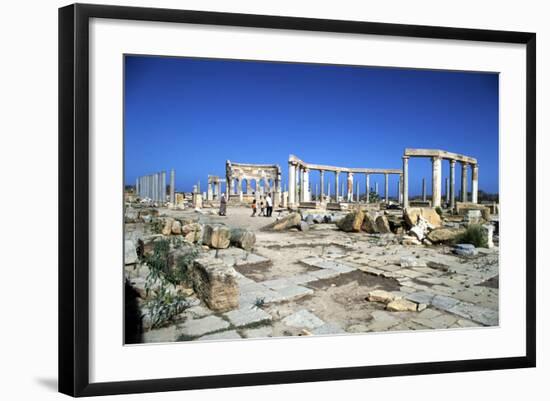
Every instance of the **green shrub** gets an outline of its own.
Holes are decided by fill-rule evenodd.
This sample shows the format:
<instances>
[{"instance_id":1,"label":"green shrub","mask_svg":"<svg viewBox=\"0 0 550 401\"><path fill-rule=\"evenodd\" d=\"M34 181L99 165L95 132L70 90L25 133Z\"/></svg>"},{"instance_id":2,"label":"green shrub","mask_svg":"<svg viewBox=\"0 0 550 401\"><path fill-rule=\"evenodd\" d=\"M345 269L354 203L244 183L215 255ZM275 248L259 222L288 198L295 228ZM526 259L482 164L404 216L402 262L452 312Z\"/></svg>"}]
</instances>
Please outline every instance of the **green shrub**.
<instances>
[{"instance_id":1,"label":"green shrub","mask_svg":"<svg viewBox=\"0 0 550 401\"><path fill-rule=\"evenodd\" d=\"M437 214L441 217L443 215L443 211L440 206L436 206L438 207L435 207L435 210Z\"/></svg>"},{"instance_id":2,"label":"green shrub","mask_svg":"<svg viewBox=\"0 0 550 401\"><path fill-rule=\"evenodd\" d=\"M487 247L487 239L484 233L482 226L478 224L473 224L468 227L464 233L457 237L456 242L457 243L473 244L476 247Z\"/></svg>"}]
</instances>

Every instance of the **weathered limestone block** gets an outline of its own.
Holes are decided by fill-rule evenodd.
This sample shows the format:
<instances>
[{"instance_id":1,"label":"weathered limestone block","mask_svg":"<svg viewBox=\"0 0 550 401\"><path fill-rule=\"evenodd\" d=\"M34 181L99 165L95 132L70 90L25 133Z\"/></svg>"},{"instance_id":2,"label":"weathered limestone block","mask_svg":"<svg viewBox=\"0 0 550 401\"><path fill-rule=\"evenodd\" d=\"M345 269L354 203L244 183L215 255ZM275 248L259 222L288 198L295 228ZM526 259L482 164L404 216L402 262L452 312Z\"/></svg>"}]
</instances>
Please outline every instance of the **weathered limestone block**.
<instances>
[{"instance_id":1,"label":"weathered limestone block","mask_svg":"<svg viewBox=\"0 0 550 401\"><path fill-rule=\"evenodd\" d=\"M202 240L203 244L212 248L219 249L224 249L229 247L231 238L231 231L228 227L220 225L205 225Z\"/></svg>"},{"instance_id":2,"label":"weathered limestone block","mask_svg":"<svg viewBox=\"0 0 550 401\"><path fill-rule=\"evenodd\" d=\"M400 298L394 300L387 304L386 309L386 310L391 311L399 312L412 311L417 311L417 304L408 300Z\"/></svg>"},{"instance_id":3,"label":"weathered limestone block","mask_svg":"<svg viewBox=\"0 0 550 401\"><path fill-rule=\"evenodd\" d=\"M464 217L465 222L468 224L479 224L482 220L482 215L480 210L468 210Z\"/></svg>"},{"instance_id":4,"label":"weathered limestone block","mask_svg":"<svg viewBox=\"0 0 550 401\"><path fill-rule=\"evenodd\" d=\"M252 250L254 246L256 241L256 237L255 233L249 230L244 229L240 228L231 228L231 234L230 241L232 245L243 249L248 251Z\"/></svg>"},{"instance_id":5,"label":"weathered limestone block","mask_svg":"<svg viewBox=\"0 0 550 401\"><path fill-rule=\"evenodd\" d=\"M457 214L463 216L467 214L469 210L480 210L484 220L489 221L490 219L490 208L486 206L479 204L467 202L456 202L455 209Z\"/></svg>"},{"instance_id":6,"label":"weathered limestone block","mask_svg":"<svg viewBox=\"0 0 550 401\"><path fill-rule=\"evenodd\" d=\"M270 224L263 229L268 230L279 231L286 230L291 228L298 227L301 221L301 215L298 213L292 213Z\"/></svg>"},{"instance_id":7,"label":"weathered limestone block","mask_svg":"<svg viewBox=\"0 0 550 401\"><path fill-rule=\"evenodd\" d=\"M172 218L166 218L164 222L164 226L161 232L163 235L167 236L171 234L172 230L172 226L174 222L174 219Z\"/></svg>"},{"instance_id":8,"label":"weathered limestone block","mask_svg":"<svg viewBox=\"0 0 550 401\"><path fill-rule=\"evenodd\" d=\"M426 263L415 257L411 256L405 256L400 258L400 266L404 268L419 267L425 267Z\"/></svg>"},{"instance_id":9,"label":"weathered limestone block","mask_svg":"<svg viewBox=\"0 0 550 401\"><path fill-rule=\"evenodd\" d=\"M174 220L172 224L171 231L171 233L175 235L179 235L182 234L181 228L182 228L181 222L177 220Z\"/></svg>"},{"instance_id":10,"label":"weathered limestone block","mask_svg":"<svg viewBox=\"0 0 550 401\"><path fill-rule=\"evenodd\" d=\"M418 216L422 217L430 223L434 228L441 227L441 218L434 208L420 207L410 207L404 209L403 214L404 219L406 224L410 227L415 226L418 222Z\"/></svg>"},{"instance_id":11,"label":"weathered limestone block","mask_svg":"<svg viewBox=\"0 0 550 401\"><path fill-rule=\"evenodd\" d=\"M361 210L357 210L349 213L341 220L335 224L343 231L348 232L359 232L365 217L365 214Z\"/></svg>"},{"instance_id":12,"label":"weathered limestone block","mask_svg":"<svg viewBox=\"0 0 550 401\"><path fill-rule=\"evenodd\" d=\"M361 228L362 231L372 234L374 233L378 233L378 229L375 220L376 219L369 214L370 213L365 213Z\"/></svg>"},{"instance_id":13,"label":"weathered limestone block","mask_svg":"<svg viewBox=\"0 0 550 401\"><path fill-rule=\"evenodd\" d=\"M309 229L310 224L309 223L305 221L301 221L298 227L300 231L305 232L303 231L308 231Z\"/></svg>"},{"instance_id":14,"label":"weathered limestone block","mask_svg":"<svg viewBox=\"0 0 550 401\"><path fill-rule=\"evenodd\" d=\"M396 298L394 294L390 292L383 290L374 290L369 292L367 297L368 301L373 302L377 302L388 303L392 301Z\"/></svg>"},{"instance_id":15,"label":"weathered limestone block","mask_svg":"<svg viewBox=\"0 0 550 401\"><path fill-rule=\"evenodd\" d=\"M199 258L194 261L191 276L194 291L197 295L211 310L219 312L225 312L239 308L239 288L237 280L237 274L233 267L227 265L220 259L205 255Z\"/></svg>"},{"instance_id":16,"label":"weathered limestone block","mask_svg":"<svg viewBox=\"0 0 550 401\"><path fill-rule=\"evenodd\" d=\"M138 262L138 256L136 251L136 247L134 241L130 240L125 240L124 252L125 254L125 265L134 264Z\"/></svg>"},{"instance_id":17,"label":"weathered limestone block","mask_svg":"<svg viewBox=\"0 0 550 401\"><path fill-rule=\"evenodd\" d=\"M464 233L465 230L462 228L454 228L446 227L448 228L442 227L444 228L439 228L431 231L427 236L428 240L429 240L433 243L437 244L442 243L451 243L455 241L460 235Z\"/></svg>"},{"instance_id":18,"label":"weathered limestone block","mask_svg":"<svg viewBox=\"0 0 550 401\"><path fill-rule=\"evenodd\" d=\"M381 215L376 218L376 226L379 232L383 234L391 233L393 231L391 231L389 223L386 217L386 216Z\"/></svg>"}]
</instances>

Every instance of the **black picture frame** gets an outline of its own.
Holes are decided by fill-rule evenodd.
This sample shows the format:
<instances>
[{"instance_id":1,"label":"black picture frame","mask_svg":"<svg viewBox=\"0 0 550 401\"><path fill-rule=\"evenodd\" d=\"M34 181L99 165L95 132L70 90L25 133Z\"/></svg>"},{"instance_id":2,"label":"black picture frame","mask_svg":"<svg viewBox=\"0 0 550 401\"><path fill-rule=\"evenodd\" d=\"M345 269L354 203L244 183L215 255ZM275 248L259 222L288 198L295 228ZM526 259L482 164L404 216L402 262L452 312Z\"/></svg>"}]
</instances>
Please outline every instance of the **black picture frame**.
<instances>
[{"instance_id":1,"label":"black picture frame","mask_svg":"<svg viewBox=\"0 0 550 401\"><path fill-rule=\"evenodd\" d=\"M349 21L164 9L78 4L59 8L59 295L59 391L72 396L87 396L243 386L412 375L534 367L536 363L536 165L536 34L532 33ZM94 383L89 382L89 268L88 264L89 248L89 130L89 74L89 20L94 17L98 18L280 29L459 40L525 44L526 48L526 140L527 162L525 179L527 184L526 209L526 354L520 357L452 361L273 372Z\"/></svg>"}]
</instances>

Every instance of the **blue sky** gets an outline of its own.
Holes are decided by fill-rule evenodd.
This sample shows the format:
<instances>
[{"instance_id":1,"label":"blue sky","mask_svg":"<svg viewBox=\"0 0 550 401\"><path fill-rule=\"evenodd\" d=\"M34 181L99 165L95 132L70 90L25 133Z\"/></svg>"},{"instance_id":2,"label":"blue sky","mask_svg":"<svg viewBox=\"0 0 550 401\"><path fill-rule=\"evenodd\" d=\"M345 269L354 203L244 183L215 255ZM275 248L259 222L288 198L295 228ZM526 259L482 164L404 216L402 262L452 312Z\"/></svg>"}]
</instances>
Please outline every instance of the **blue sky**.
<instances>
[{"instance_id":1,"label":"blue sky","mask_svg":"<svg viewBox=\"0 0 550 401\"><path fill-rule=\"evenodd\" d=\"M125 56L125 184L133 185L137 176L175 168L177 191L189 191L198 180L205 191L208 174L225 176L225 161L278 164L282 167L283 183L287 184L288 154L294 154L306 162L351 167L384 168L401 168L403 151L406 147L442 149L475 157L479 163L479 189L493 193L498 192L498 74L367 67L183 58ZM422 177L426 178L428 193L431 187L431 160L416 157L409 162L410 179L409 186L411 195L420 194ZM372 187L376 181L383 193L383 176L372 175L370 179ZM397 189L397 177L392 177L389 184L390 195L395 196ZM443 179L448 176L448 163L443 161ZM318 174L313 172L309 182L318 183ZM457 168L455 179L458 185L461 170ZM330 174L327 180L334 182Z\"/></svg>"}]
</instances>

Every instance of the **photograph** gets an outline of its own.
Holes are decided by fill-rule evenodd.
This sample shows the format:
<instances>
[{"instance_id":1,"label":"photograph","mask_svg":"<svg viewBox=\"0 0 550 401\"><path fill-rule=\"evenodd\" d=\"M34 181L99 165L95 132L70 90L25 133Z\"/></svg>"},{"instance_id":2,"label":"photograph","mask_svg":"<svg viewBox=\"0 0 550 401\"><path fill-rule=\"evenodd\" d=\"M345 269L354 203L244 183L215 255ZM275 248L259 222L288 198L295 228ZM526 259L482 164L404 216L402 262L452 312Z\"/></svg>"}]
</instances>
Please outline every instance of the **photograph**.
<instances>
[{"instance_id":1,"label":"photograph","mask_svg":"<svg viewBox=\"0 0 550 401\"><path fill-rule=\"evenodd\" d=\"M236 341L271 338L324 336L386 335L408 331L412 341L417 331L464 330L490 330L499 326L499 72L423 69L377 66L131 54L123 54L123 185L124 262L120 267L124 288L124 345L206 341Z\"/></svg>"}]
</instances>

